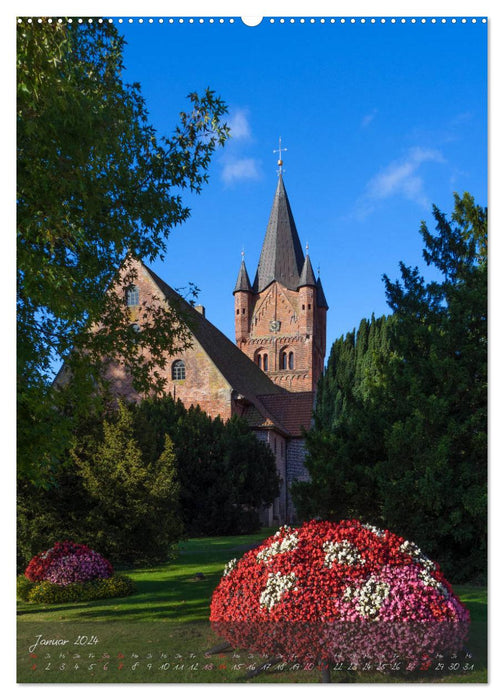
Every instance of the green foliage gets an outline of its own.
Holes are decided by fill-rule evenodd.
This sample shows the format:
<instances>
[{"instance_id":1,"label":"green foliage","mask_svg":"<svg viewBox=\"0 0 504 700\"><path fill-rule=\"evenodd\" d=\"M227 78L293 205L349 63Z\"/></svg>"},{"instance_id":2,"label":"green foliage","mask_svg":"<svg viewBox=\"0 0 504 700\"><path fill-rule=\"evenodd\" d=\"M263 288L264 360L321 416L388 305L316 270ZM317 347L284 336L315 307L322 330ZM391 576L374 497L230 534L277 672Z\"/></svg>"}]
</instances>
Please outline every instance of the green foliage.
<instances>
[{"instance_id":1,"label":"green foliage","mask_svg":"<svg viewBox=\"0 0 504 700\"><path fill-rule=\"evenodd\" d=\"M134 581L127 576L117 574L107 579L96 579L88 582L74 583L63 586L46 581L36 582L30 582L23 574L17 578L17 595L20 600L31 603L55 604L59 603L80 602L104 599L125 597L133 594L137 590Z\"/></svg>"},{"instance_id":2,"label":"green foliage","mask_svg":"<svg viewBox=\"0 0 504 700\"><path fill-rule=\"evenodd\" d=\"M17 577L16 583L16 587L17 599L24 601L28 601L30 593L33 588L35 584L31 581L23 574Z\"/></svg>"},{"instance_id":3,"label":"green foliage","mask_svg":"<svg viewBox=\"0 0 504 700\"><path fill-rule=\"evenodd\" d=\"M487 214L467 193L461 198L457 194L451 219L434 207L435 233L421 223L425 260L439 271L438 281L426 282L417 269L400 264L401 280L392 282L385 276L386 296L394 315L388 318L362 322L358 332L337 341L333 347L326 372L321 381L315 424L307 439L311 484L297 484L293 491L298 510L305 517L319 515L336 519L355 516L381 524L414 541L440 563L450 578L461 581L484 575L486 551L487 447Z\"/></svg>"},{"instance_id":4,"label":"green foliage","mask_svg":"<svg viewBox=\"0 0 504 700\"><path fill-rule=\"evenodd\" d=\"M87 542L90 531L93 531L93 524L90 520L90 515L96 504L91 495L87 492L74 460L67 449L54 476L42 486L25 477L19 476L17 483L17 568L19 572L23 571L32 557L38 553L45 550L57 541L71 540L77 542ZM91 451L97 443L103 440L103 415L99 413L90 413L77 424L73 440L80 445L82 450Z\"/></svg>"},{"instance_id":5,"label":"green foliage","mask_svg":"<svg viewBox=\"0 0 504 700\"><path fill-rule=\"evenodd\" d=\"M77 448L72 452L86 492L93 499L94 505L88 518L91 528L87 538L91 546L116 562L131 564L149 563L167 561L175 543L182 537L182 524L178 511L179 485L177 481L176 458L171 440L166 434L163 448L156 461L146 462L133 434L133 420L130 410L120 401L116 418L103 423L103 440L95 444L89 443L82 449Z\"/></svg>"},{"instance_id":6,"label":"green foliage","mask_svg":"<svg viewBox=\"0 0 504 700\"><path fill-rule=\"evenodd\" d=\"M188 409L168 396L163 398L146 400L133 407L136 437L146 459L157 459L164 429L169 432L175 446L180 484L180 501L182 518L188 535L236 534L255 531L259 528L258 508L271 503L278 494L279 486L274 457L269 448L255 437L244 422L235 417L226 423L219 419L212 419L198 407Z\"/></svg>"},{"instance_id":7,"label":"green foliage","mask_svg":"<svg viewBox=\"0 0 504 700\"><path fill-rule=\"evenodd\" d=\"M77 420L92 409L103 358L125 357L138 387L157 389L149 369L162 362L166 351L187 345L187 334L177 313L151 311L152 320L143 331L143 343L152 353L140 353L121 294L107 293L127 255L149 261L166 252L167 234L191 214L179 195L186 188L198 193L206 181L211 155L227 138L228 130L221 120L227 108L211 90L189 96L189 111L180 113L180 122L170 137L160 137L149 123L147 110L138 85L127 85L122 78L124 41L111 23L18 23L17 112L18 412L19 471L34 481L47 481L65 450ZM51 385L54 362L63 358L74 380L57 393ZM100 320L104 324L98 334L92 324ZM134 278L125 276L124 287L132 285Z\"/></svg>"},{"instance_id":8,"label":"green foliage","mask_svg":"<svg viewBox=\"0 0 504 700\"><path fill-rule=\"evenodd\" d=\"M380 489L383 494L383 515L392 528L408 530L408 536L445 563L445 568L463 579L482 572L486 558L487 450L487 211L475 205L473 198L465 192L464 197L455 196L455 205L451 220L434 206L435 232L430 232L424 222L421 229L425 244L424 259L440 271L442 280L427 283L416 270L401 265L402 280L393 283L385 277L387 299L397 320L392 341L396 351L395 360L388 369L389 390L395 401L396 417L384 434L387 458L381 470Z\"/></svg>"},{"instance_id":9,"label":"green foliage","mask_svg":"<svg viewBox=\"0 0 504 700\"><path fill-rule=\"evenodd\" d=\"M212 419L198 408L187 409L170 397L146 400L137 405L119 404L117 411L88 417L79 427L74 446L54 480L43 489L24 479L18 480L18 571L23 571L32 556L48 548L52 542L70 539L87 544L107 557L116 565L145 565L165 562L172 556L174 544L186 534L237 534L257 531L260 526L258 512L261 506L270 504L278 494L279 486L274 456L267 445L258 440L243 421L236 418L224 423L219 419Z\"/></svg>"},{"instance_id":10,"label":"green foliage","mask_svg":"<svg viewBox=\"0 0 504 700\"><path fill-rule=\"evenodd\" d=\"M333 344L325 373L320 382L314 419L314 427L306 435L307 456L306 465L311 476L310 482L296 482L291 489L299 518L306 519L317 516L327 519L337 520L354 517L374 521L379 516L375 464L384 458L383 440L384 420L382 396L383 392L383 366L390 358L389 335L394 318L384 316L377 319L373 318L369 321L364 319L357 330L339 339Z\"/></svg>"}]
</instances>

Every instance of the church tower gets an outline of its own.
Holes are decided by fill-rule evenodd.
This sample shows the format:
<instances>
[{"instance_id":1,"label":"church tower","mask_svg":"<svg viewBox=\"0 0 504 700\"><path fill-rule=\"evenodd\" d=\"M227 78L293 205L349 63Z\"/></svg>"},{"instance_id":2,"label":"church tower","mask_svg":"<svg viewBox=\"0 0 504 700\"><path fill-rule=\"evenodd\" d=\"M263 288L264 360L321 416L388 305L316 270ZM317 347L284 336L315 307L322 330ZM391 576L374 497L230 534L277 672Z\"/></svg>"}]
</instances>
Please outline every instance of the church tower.
<instances>
[{"instance_id":1,"label":"church tower","mask_svg":"<svg viewBox=\"0 0 504 700\"><path fill-rule=\"evenodd\" d=\"M234 292L236 344L251 359L278 385L292 392L315 391L323 369L326 345L326 315L328 307L320 279L315 276L308 252L303 252L282 177L282 161L279 160L279 177L255 278L252 285L243 258Z\"/></svg>"}]
</instances>

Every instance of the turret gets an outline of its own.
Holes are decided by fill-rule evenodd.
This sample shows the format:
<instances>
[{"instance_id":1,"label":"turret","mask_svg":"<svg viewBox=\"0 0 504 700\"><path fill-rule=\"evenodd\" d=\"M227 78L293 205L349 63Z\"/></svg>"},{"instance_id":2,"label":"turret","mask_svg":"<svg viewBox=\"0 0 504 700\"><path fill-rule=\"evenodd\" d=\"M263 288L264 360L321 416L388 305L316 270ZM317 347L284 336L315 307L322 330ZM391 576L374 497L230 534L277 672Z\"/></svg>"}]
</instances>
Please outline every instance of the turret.
<instances>
[{"instance_id":1,"label":"turret","mask_svg":"<svg viewBox=\"0 0 504 700\"><path fill-rule=\"evenodd\" d=\"M298 286L299 296L299 332L303 335L312 335L314 330L316 309L317 293L317 285L309 256L307 252L300 277Z\"/></svg>"},{"instance_id":2,"label":"turret","mask_svg":"<svg viewBox=\"0 0 504 700\"><path fill-rule=\"evenodd\" d=\"M252 302L253 292L243 256L242 253L242 261L238 277L233 294L235 302L235 333L237 346L240 346L247 341L250 333L250 323Z\"/></svg>"}]
</instances>

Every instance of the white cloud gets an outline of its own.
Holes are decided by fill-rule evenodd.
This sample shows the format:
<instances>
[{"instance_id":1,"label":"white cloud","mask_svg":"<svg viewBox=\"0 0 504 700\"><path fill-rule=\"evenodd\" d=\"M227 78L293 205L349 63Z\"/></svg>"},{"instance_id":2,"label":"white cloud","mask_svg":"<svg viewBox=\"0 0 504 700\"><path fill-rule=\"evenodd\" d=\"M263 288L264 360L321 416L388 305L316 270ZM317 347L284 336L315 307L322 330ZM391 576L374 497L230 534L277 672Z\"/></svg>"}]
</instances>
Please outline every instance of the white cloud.
<instances>
[{"instance_id":1,"label":"white cloud","mask_svg":"<svg viewBox=\"0 0 504 700\"><path fill-rule=\"evenodd\" d=\"M430 203L424 191L424 180L420 171L422 164L429 162L443 162L444 158L438 150L419 147L410 149L404 158L392 162L377 174L367 183L364 194L360 199L357 206L357 214L359 218L363 218L372 212L379 201L395 196L401 196L423 207L428 207Z\"/></svg>"},{"instance_id":2,"label":"white cloud","mask_svg":"<svg viewBox=\"0 0 504 700\"><path fill-rule=\"evenodd\" d=\"M239 139L243 140L250 139L251 135L251 130L248 118L248 111L245 109L238 109L231 113L230 118L227 122L231 132L231 138L237 140Z\"/></svg>"},{"instance_id":3,"label":"white cloud","mask_svg":"<svg viewBox=\"0 0 504 700\"><path fill-rule=\"evenodd\" d=\"M361 128L365 128L373 121L378 111L376 108L362 118L361 123Z\"/></svg>"},{"instance_id":4,"label":"white cloud","mask_svg":"<svg viewBox=\"0 0 504 700\"><path fill-rule=\"evenodd\" d=\"M260 175L257 161L252 158L234 158L228 160L224 165L222 172L222 178L225 183L229 185L237 181L246 180L252 180L259 179Z\"/></svg>"}]
</instances>

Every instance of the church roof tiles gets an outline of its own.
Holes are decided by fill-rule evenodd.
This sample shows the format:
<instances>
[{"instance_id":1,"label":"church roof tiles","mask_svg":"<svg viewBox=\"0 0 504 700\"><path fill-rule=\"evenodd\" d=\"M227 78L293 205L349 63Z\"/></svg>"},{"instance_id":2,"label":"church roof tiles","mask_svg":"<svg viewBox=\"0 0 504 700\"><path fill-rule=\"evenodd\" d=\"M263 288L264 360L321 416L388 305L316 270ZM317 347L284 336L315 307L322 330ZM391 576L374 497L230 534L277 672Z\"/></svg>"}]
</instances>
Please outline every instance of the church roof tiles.
<instances>
[{"instance_id":1,"label":"church roof tiles","mask_svg":"<svg viewBox=\"0 0 504 700\"><path fill-rule=\"evenodd\" d=\"M144 264L145 269L169 302L176 301L186 317L189 327L195 338L228 382L234 391L245 398L243 416L253 428L275 428L286 435L301 436L301 427L309 428L312 415L314 396L313 392L305 392L291 393L273 383L269 377L233 343L209 321Z\"/></svg>"},{"instance_id":2,"label":"church roof tiles","mask_svg":"<svg viewBox=\"0 0 504 700\"><path fill-rule=\"evenodd\" d=\"M236 293L240 291L253 292L252 287L245 264L244 259L242 261L236 285L233 293Z\"/></svg>"},{"instance_id":3,"label":"church roof tiles","mask_svg":"<svg viewBox=\"0 0 504 700\"><path fill-rule=\"evenodd\" d=\"M254 284L254 292L261 292L273 281L279 282L289 289L295 290L298 288L299 280L304 264L304 256L289 202L281 174L280 174L260 257Z\"/></svg>"},{"instance_id":4,"label":"church roof tiles","mask_svg":"<svg viewBox=\"0 0 504 700\"><path fill-rule=\"evenodd\" d=\"M314 404L314 392L293 392L286 395L270 395L258 397L264 405L280 422L291 436L301 436L303 428L308 430L311 423Z\"/></svg>"},{"instance_id":5,"label":"church roof tiles","mask_svg":"<svg viewBox=\"0 0 504 700\"><path fill-rule=\"evenodd\" d=\"M319 308L325 308L326 310L329 308L323 289L320 277L318 277L316 282L317 294L317 304Z\"/></svg>"},{"instance_id":6,"label":"church roof tiles","mask_svg":"<svg viewBox=\"0 0 504 700\"><path fill-rule=\"evenodd\" d=\"M307 286L312 286L316 287L317 285L312 265L308 253L305 259L299 281L298 287Z\"/></svg>"}]
</instances>

